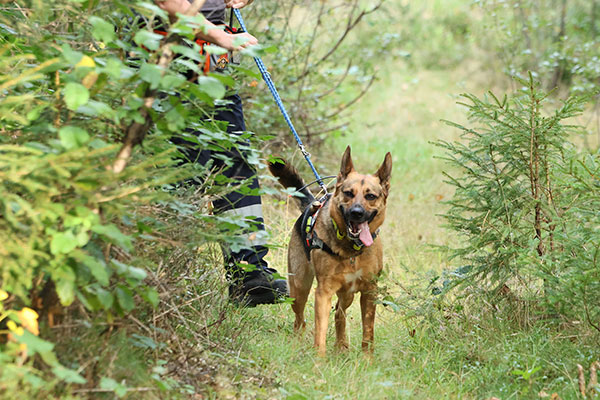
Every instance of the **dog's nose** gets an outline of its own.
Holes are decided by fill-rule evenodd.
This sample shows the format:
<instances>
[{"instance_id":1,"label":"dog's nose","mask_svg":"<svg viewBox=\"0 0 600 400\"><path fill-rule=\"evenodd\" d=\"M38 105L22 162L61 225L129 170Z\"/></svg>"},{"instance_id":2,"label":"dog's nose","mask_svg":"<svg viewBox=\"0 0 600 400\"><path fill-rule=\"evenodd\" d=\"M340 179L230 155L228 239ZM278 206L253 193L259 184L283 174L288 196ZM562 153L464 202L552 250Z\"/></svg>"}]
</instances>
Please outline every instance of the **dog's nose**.
<instances>
[{"instance_id":1,"label":"dog's nose","mask_svg":"<svg viewBox=\"0 0 600 400\"><path fill-rule=\"evenodd\" d=\"M364 208L360 205L358 204L354 204L349 210L350 218L354 220L360 220L364 217L365 213L365 212Z\"/></svg>"}]
</instances>

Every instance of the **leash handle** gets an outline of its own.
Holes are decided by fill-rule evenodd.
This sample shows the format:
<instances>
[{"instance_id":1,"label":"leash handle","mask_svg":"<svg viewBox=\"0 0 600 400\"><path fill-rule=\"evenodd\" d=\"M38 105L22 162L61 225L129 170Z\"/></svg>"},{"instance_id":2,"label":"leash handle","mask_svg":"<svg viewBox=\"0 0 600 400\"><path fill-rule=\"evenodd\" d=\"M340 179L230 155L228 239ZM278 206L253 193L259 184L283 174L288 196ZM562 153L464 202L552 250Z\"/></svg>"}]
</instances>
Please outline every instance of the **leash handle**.
<instances>
[{"instance_id":1,"label":"leash handle","mask_svg":"<svg viewBox=\"0 0 600 400\"><path fill-rule=\"evenodd\" d=\"M253 57L254 60L263 78L283 116L295 139L301 152L309 165L319 185L326 195L328 193L327 188L317 171L311 160L311 155L306 149L292 122L282 101L271 77L265 65L260 57ZM240 12L239 9L232 9L233 12L243 31L248 32Z\"/></svg>"}]
</instances>

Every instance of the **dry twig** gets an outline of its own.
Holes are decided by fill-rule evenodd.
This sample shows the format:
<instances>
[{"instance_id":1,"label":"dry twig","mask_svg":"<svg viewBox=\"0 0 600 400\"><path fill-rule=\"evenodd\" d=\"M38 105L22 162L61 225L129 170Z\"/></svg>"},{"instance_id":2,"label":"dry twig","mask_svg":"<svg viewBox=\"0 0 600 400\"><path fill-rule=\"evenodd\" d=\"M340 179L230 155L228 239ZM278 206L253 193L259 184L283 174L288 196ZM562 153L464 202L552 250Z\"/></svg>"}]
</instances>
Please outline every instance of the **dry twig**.
<instances>
[{"instance_id":1,"label":"dry twig","mask_svg":"<svg viewBox=\"0 0 600 400\"><path fill-rule=\"evenodd\" d=\"M589 383L587 387L587 391L592 395L598 395L599 393L598 386L598 382L597 369L600 368L600 361L596 361L590 365L590 379Z\"/></svg>"},{"instance_id":2,"label":"dry twig","mask_svg":"<svg viewBox=\"0 0 600 400\"><path fill-rule=\"evenodd\" d=\"M579 364L577 364L578 374L578 379L579 389L580 393L583 398L586 398L586 389L584 371L583 367Z\"/></svg>"}]
</instances>

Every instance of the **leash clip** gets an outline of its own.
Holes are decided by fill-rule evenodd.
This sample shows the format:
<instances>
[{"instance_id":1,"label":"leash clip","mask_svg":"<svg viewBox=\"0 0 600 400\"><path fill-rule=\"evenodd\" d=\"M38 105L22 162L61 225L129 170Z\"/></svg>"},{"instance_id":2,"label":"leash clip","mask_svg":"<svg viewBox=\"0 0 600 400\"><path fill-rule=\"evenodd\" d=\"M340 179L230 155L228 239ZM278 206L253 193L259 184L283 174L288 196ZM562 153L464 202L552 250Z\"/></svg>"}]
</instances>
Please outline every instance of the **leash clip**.
<instances>
[{"instance_id":1,"label":"leash clip","mask_svg":"<svg viewBox=\"0 0 600 400\"><path fill-rule=\"evenodd\" d=\"M305 144L299 144L299 148L304 157L310 158L311 156L311 155L306 149L304 145Z\"/></svg>"}]
</instances>

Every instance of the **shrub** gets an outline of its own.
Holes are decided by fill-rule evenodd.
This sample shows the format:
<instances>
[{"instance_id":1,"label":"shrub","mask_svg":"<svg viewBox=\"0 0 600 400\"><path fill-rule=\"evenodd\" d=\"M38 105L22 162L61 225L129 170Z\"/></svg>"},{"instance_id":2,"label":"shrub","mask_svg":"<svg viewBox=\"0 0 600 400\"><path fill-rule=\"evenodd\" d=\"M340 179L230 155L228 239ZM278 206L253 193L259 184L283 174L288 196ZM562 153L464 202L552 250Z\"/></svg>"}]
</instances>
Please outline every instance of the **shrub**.
<instances>
[{"instance_id":1,"label":"shrub","mask_svg":"<svg viewBox=\"0 0 600 400\"><path fill-rule=\"evenodd\" d=\"M139 211L144 206L161 203L188 217L199 230L194 248L209 240L237 243L236 230L250 227L248 222L210 216L206 210L211 197L236 188L232 185L212 186L215 179L228 183L210 165L178 166L176 147L168 141L173 135L185 135L185 127L204 132L197 140L199 146L251 150L236 137L228 135L220 125L206 121L211 106L225 95L230 76L202 76L197 83L186 80L183 69L198 69L197 64L183 57L199 58L197 45L193 44L194 27L203 22L203 17L183 18L171 26L166 38L151 31L155 19L168 17L152 3L131 4L119 1L83 2L59 1L50 6L34 1L25 10L11 3L0 12L1 54L0 64L1 116L0 157L0 287L11 296L3 301L1 320L28 305L51 319L59 310L74 303L112 324L115 318L132 312L142 300L155 307L160 300L152 281L146 278L153 267L151 257L138 249L140 241L151 242L160 239L160 223ZM1 369L0 394L9 397L31 390L30 397L44 396L59 382L82 384L86 381L77 373L62 366L52 351L53 344L31 335L15 325L10 329L17 341L31 350L23 358L12 341L0 340ZM193 176L205 182L199 189L204 200L189 204L177 197L176 184ZM56 378L38 370L44 363L33 363L37 352ZM133 146L143 143L141 151L134 151ZM70 354L63 354L60 359L68 361Z\"/></svg>"},{"instance_id":2,"label":"shrub","mask_svg":"<svg viewBox=\"0 0 600 400\"><path fill-rule=\"evenodd\" d=\"M597 210L597 155L577 153L576 148L569 140L569 135L580 128L566 124L565 120L581 113L584 99L571 97L550 114L545 111L545 100L548 96L530 76L528 81L516 78L523 89L513 96L500 99L491 93L487 99L481 99L469 94L464 95L470 118L476 126L471 128L448 122L463 131L462 142L438 142L446 151L446 160L463 174L447 175L455 193L444 216L450 229L462 236L463 244L451 250L452 256L466 262L455 283L497 294L511 291L516 295L542 299L548 307L547 311L560 311L562 315L584 319L593 324L600 308L597 297L589 295L597 290L600 276L597 259L600 237Z\"/></svg>"}]
</instances>

